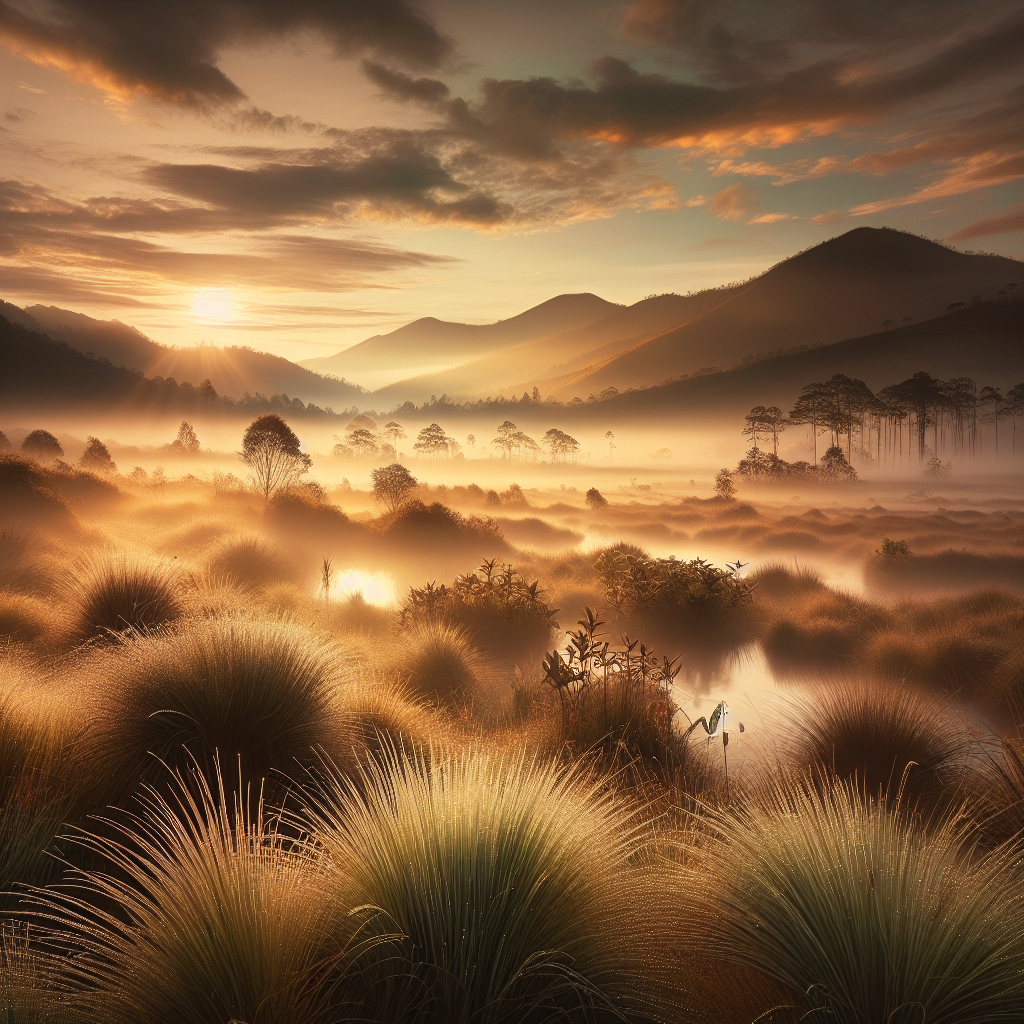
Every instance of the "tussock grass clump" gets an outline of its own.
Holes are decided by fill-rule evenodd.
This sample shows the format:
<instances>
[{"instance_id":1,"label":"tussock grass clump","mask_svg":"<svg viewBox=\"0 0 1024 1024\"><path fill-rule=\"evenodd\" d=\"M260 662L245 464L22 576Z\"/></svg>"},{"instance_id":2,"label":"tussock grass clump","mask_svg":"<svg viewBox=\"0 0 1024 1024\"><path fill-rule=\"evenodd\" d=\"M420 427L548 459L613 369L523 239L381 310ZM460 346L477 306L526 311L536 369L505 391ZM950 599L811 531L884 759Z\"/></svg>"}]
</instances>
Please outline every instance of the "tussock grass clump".
<instances>
[{"instance_id":1,"label":"tussock grass clump","mask_svg":"<svg viewBox=\"0 0 1024 1024\"><path fill-rule=\"evenodd\" d=\"M53 556L49 550L45 550L40 538L34 534L12 530L0 530L0 590L37 595L46 593L53 585L55 573Z\"/></svg>"},{"instance_id":2,"label":"tussock grass clump","mask_svg":"<svg viewBox=\"0 0 1024 1024\"><path fill-rule=\"evenodd\" d=\"M340 903L381 909L376 926L406 937L367 973L366 1003L371 1019L398 1021L520 1021L608 1019L642 997L643 956L655 954L645 913L653 908L643 872L630 863L639 846L637 828L628 810L602 783L520 758L502 761L470 752L451 758L434 758L430 764L395 755L390 765L371 762L360 785L329 773L323 784L314 829L336 874Z\"/></svg>"},{"instance_id":3,"label":"tussock grass clump","mask_svg":"<svg viewBox=\"0 0 1024 1024\"><path fill-rule=\"evenodd\" d=\"M481 669L480 659L465 629L445 622L429 620L410 624L404 633L401 663L409 690L415 697L441 707L457 707L471 702L476 682Z\"/></svg>"},{"instance_id":4,"label":"tussock grass clump","mask_svg":"<svg viewBox=\"0 0 1024 1024\"><path fill-rule=\"evenodd\" d=\"M977 777L971 809L985 838L995 844L1024 839L1024 743L1021 736L1003 736L999 750L985 752Z\"/></svg>"},{"instance_id":5,"label":"tussock grass clump","mask_svg":"<svg viewBox=\"0 0 1024 1024\"><path fill-rule=\"evenodd\" d=\"M16 902L26 887L47 884L60 876L61 867L54 855L54 842L63 822L73 811L77 801L76 791L84 765L79 759L80 731L70 726L61 706L30 664L7 655L0 657L0 906Z\"/></svg>"},{"instance_id":6,"label":"tussock grass clump","mask_svg":"<svg viewBox=\"0 0 1024 1024\"><path fill-rule=\"evenodd\" d=\"M783 562L774 561L761 565L747 577L748 584L756 590L756 598L760 600L787 601L810 594L817 594L825 590L825 584L819 571L812 567L807 566L791 568Z\"/></svg>"},{"instance_id":7,"label":"tussock grass clump","mask_svg":"<svg viewBox=\"0 0 1024 1024\"><path fill-rule=\"evenodd\" d=\"M217 755L225 766L240 764L244 779L259 781L276 771L292 776L300 763L309 763L323 752L342 756L351 746L334 698L345 667L344 651L296 623L282 620L235 617L190 620L158 634L132 637L97 665L97 727L106 761L113 775L130 788L141 779L156 781L163 773L162 763L185 772L194 760L212 779Z\"/></svg>"},{"instance_id":8,"label":"tussock grass clump","mask_svg":"<svg viewBox=\"0 0 1024 1024\"><path fill-rule=\"evenodd\" d=\"M977 1024L1019 1020L1024 1003L1024 936L1019 927L1022 899L1016 852L1006 849L976 857L959 821L949 820L933 830L921 827L903 809L881 800L865 803L854 785L823 788L811 782L795 786L778 783L762 793L758 802L716 815L719 842L708 867L713 872L712 899L723 929L718 937L723 957L758 969L831 1011L826 1018L842 1024L912 1020L938 1024Z\"/></svg>"},{"instance_id":9,"label":"tussock grass clump","mask_svg":"<svg viewBox=\"0 0 1024 1024\"><path fill-rule=\"evenodd\" d=\"M50 631L52 622L52 613L43 601L24 594L0 591L0 643L34 643Z\"/></svg>"},{"instance_id":10,"label":"tussock grass clump","mask_svg":"<svg viewBox=\"0 0 1024 1024\"><path fill-rule=\"evenodd\" d=\"M259 588L290 579L292 574L285 558L263 538L256 534L245 534L229 538L220 543L208 561L207 568L212 575L236 586L247 588Z\"/></svg>"},{"instance_id":11,"label":"tussock grass clump","mask_svg":"<svg viewBox=\"0 0 1024 1024\"><path fill-rule=\"evenodd\" d=\"M410 758L424 756L443 743L446 737L444 722L438 719L423 703L416 701L408 691L383 681L365 683L357 683L344 687L340 698L342 709L360 751L378 758L385 758L398 750Z\"/></svg>"},{"instance_id":12,"label":"tussock grass clump","mask_svg":"<svg viewBox=\"0 0 1024 1024\"><path fill-rule=\"evenodd\" d=\"M909 803L921 799L931 802L956 789L965 766L970 738L965 726L954 717L942 700L901 683L818 686L801 701L799 712L789 718L795 723L798 739L796 760L844 780L855 780L868 795L884 791L894 798L901 787Z\"/></svg>"},{"instance_id":13,"label":"tussock grass clump","mask_svg":"<svg viewBox=\"0 0 1024 1024\"><path fill-rule=\"evenodd\" d=\"M354 929L341 906L322 898L322 869L304 847L284 842L256 799L251 807L194 777L180 782L173 796L146 795L141 813L126 820L103 820L103 834L81 834L76 841L98 861L97 869L78 872L74 890L40 899L50 920L52 945L72 952L57 961L69 987L77 988L75 1019L83 1024L201 1024L234 1021L256 1024L329 1024L340 1019L330 981Z\"/></svg>"},{"instance_id":14,"label":"tussock grass clump","mask_svg":"<svg viewBox=\"0 0 1024 1024\"><path fill-rule=\"evenodd\" d=\"M80 1018L70 1004L69 993L61 991L62 983L55 971L52 960L41 956L31 943L32 934L28 928L16 923L4 923L0 928L0 1018L7 1024L80 1024Z\"/></svg>"},{"instance_id":15,"label":"tussock grass clump","mask_svg":"<svg viewBox=\"0 0 1024 1024\"><path fill-rule=\"evenodd\" d=\"M180 582L173 564L137 550L93 551L73 564L63 585L71 610L71 628L74 639L84 641L124 632L152 629L173 621L182 615Z\"/></svg>"},{"instance_id":16,"label":"tussock grass clump","mask_svg":"<svg viewBox=\"0 0 1024 1024\"><path fill-rule=\"evenodd\" d=\"M68 504L52 485L52 475L44 470L35 462L7 453L0 453L0 525L5 527L34 528L42 525L69 527L74 523L74 517Z\"/></svg>"}]
</instances>

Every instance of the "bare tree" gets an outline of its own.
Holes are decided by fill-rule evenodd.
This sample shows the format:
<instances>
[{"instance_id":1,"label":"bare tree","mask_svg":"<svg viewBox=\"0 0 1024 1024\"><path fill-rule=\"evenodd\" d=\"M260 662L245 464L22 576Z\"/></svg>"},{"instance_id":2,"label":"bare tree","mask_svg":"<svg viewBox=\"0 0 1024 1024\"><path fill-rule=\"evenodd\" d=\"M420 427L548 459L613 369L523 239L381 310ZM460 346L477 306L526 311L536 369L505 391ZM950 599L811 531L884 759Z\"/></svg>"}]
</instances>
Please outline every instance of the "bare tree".
<instances>
[{"instance_id":1,"label":"bare tree","mask_svg":"<svg viewBox=\"0 0 1024 1024\"><path fill-rule=\"evenodd\" d=\"M250 424L243 435L242 450L239 454L239 459L250 468L253 486L268 499L274 492L293 486L302 474L307 473L312 463L310 456L300 450L298 438L281 417L275 414L268 414L259 417Z\"/></svg>"}]
</instances>

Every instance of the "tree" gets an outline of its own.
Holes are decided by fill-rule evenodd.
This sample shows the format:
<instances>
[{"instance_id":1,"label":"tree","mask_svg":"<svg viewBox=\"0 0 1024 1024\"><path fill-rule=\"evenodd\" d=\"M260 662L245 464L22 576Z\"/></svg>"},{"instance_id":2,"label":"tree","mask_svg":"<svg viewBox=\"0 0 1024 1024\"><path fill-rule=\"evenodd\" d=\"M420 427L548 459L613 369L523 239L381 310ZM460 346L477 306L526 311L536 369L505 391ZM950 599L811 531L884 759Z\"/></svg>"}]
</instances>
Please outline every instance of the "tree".
<instances>
[{"instance_id":1,"label":"tree","mask_svg":"<svg viewBox=\"0 0 1024 1024\"><path fill-rule=\"evenodd\" d=\"M365 428L359 428L350 432L344 441L352 450L358 456L368 457L377 454L377 442L371 431Z\"/></svg>"},{"instance_id":2,"label":"tree","mask_svg":"<svg viewBox=\"0 0 1024 1024\"><path fill-rule=\"evenodd\" d=\"M916 430L918 437L918 453L919 461L924 461L926 434L926 427L935 421L935 411L941 406L943 397L940 382L927 373L921 371L904 381L887 389L895 399L903 404L914 413Z\"/></svg>"},{"instance_id":3,"label":"tree","mask_svg":"<svg viewBox=\"0 0 1024 1024\"><path fill-rule=\"evenodd\" d=\"M466 441L470 449L475 449L476 440L474 434L468 434L466 440Z\"/></svg>"},{"instance_id":4,"label":"tree","mask_svg":"<svg viewBox=\"0 0 1024 1024\"><path fill-rule=\"evenodd\" d=\"M592 509L599 508L608 504L608 502L596 487L592 487L586 492L585 499L587 506Z\"/></svg>"},{"instance_id":5,"label":"tree","mask_svg":"<svg viewBox=\"0 0 1024 1024\"><path fill-rule=\"evenodd\" d=\"M759 434L764 435L767 431L765 421L767 414L765 407L760 405L754 407L745 417L745 421L746 425L742 431L743 436L751 437L753 442L753 450L759 450L758 440Z\"/></svg>"},{"instance_id":6,"label":"tree","mask_svg":"<svg viewBox=\"0 0 1024 1024\"><path fill-rule=\"evenodd\" d=\"M616 447L614 442L615 436L613 432L610 430L604 435L609 444L610 454L610 461L613 461L613 454Z\"/></svg>"},{"instance_id":7,"label":"tree","mask_svg":"<svg viewBox=\"0 0 1024 1024\"><path fill-rule=\"evenodd\" d=\"M87 446L80 460L80 465L83 469L108 473L116 472L116 466L111 457L108 449L98 438L91 436L87 438Z\"/></svg>"},{"instance_id":8,"label":"tree","mask_svg":"<svg viewBox=\"0 0 1024 1024\"><path fill-rule=\"evenodd\" d=\"M724 468L716 475L714 488L717 496L725 502L735 500L735 486L733 478L733 474L728 468Z\"/></svg>"},{"instance_id":9,"label":"tree","mask_svg":"<svg viewBox=\"0 0 1024 1024\"><path fill-rule=\"evenodd\" d=\"M372 494L375 499L383 504L389 513L393 513L403 506L409 495L418 485L417 479L411 475L407 468L397 463L372 470Z\"/></svg>"},{"instance_id":10,"label":"tree","mask_svg":"<svg viewBox=\"0 0 1024 1024\"><path fill-rule=\"evenodd\" d=\"M22 442L21 449L27 455L42 461L49 461L63 457L64 451L54 435L44 430L38 429L30 432Z\"/></svg>"},{"instance_id":11,"label":"tree","mask_svg":"<svg viewBox=\"0 0 1024 1024\"><path fill-rule=\"evenodd\" d=\"M190 455L197 454L200 450L200 442L193 428L189 423L182 421L176 439L172 443L172 447L179 449Z\"/></svg>"},{"instance_id":12,"label":"tree","mask_svg":"<svg viewBox=\"0 0 1024 1024\"><path fill-rule=\"evenodd\" d=\"M778 407L772 406L764 410L764 418L763 422L766 429L771 435L773 446L773 454L777 456L778 452L778 437L785 429L787 421L786 417Z\"/></svg>"},{"instance_id":13,"label":"tree","mask_svg":"<svg viewBox=\"0 0 1024 1024\"><path fill-rule=\"evenodd\" d=\"M1019 383L1007 391L1005 398L1007 415L1011 417L1012 421L1012 449L1015 453L1016 418L1024 413L1024 383Z\"/></svg>"},{"instance_id":14,"label":"tree","mask_svg":"<svg viewBox=\"0 0 1024 1024\"><path fill-rule=\"evenodd\" d=\"M497 436L492 440L491 444L501 450L503 457L511 461L512 453L517 443L517 434L521 433L517 429L515 424L509 420L505 420L497 429Z\"/></svg>"},{"instance_id":15,"label":"tree","mask_svg":"<svg viewBox=\"0 0 1024 1024\"><path fill-rule=\"evenodd\" d=\"M983 422L995 424L995 453L998 460L998 421L1006 415L1003 403L1003 397L998 388L986 385L981 391L978 397L978 402L982 407L991 406L993 410L983 416Z\"/></svg>"},{"instance_id":16,"label":"tree","mask_svg":"<svg viewBox=\"0 0 1024 1024\"><path fill-rule=\"evenodd\" d=\"M851 482L857 480L857 472L848 462L842 448L837 445L831 447L825 452L820 461L820 474L823 479L830 482Z\"/></svg>"},{"instance_id":17,"label":"tree","mask_svg":"<svg viewBox=\"0 0 1024 1024\"><path fill-rule=\"evenodd\" d=\"M268 499L274 492L293 486L302 474L307 473L313 462L309 455L301 451L299 439L281 417L276 414L266 414L255 419L245 431L239 458L251 470L253 487Z\"/></svg>"},{"instance_id":18,"label":"tree","mask_svg":"<svg viewBox=\"0 0 1024 1024\"><path fill-rule=\"evenodd\" d=\"M449 452L449 439L444 430L436 423L432 423L420 430L417 440L413 445L414 449L431 458L446 456Z\"/></svg>"},{"instance_id":19,"label":"tree","mask_svg":"<svg viewBox=\"0 0 1024 1024\"><path fill-rule=\"evenodd\" d=\"M389 421L383 428L383 436L395 447L397 447L398 442L405 439L407 435L401 425L394 421Z\"/></svg>"},{"instance_id":20,"label":"tree","mask_svg":"<svg viewBox=\"0 0 1024 1024\"><path fill-rule=\"evenodd\" d=\"M551 428L543 435L543 442L550 447L553 462L567 462L571 459L575 464L576 456L580 447L579 443L576 439L556 428Z\"/></svg>"},{"instance_id":21,"label":"tree","mask_svg":"<svg viewBox=\"0 0 1024 1024\"><path fill-rule=\"evenodd\" d=\"M4 433L0 430L0 452L10 450L12 446L9 440Z\"/></svg>"}]
</instances>

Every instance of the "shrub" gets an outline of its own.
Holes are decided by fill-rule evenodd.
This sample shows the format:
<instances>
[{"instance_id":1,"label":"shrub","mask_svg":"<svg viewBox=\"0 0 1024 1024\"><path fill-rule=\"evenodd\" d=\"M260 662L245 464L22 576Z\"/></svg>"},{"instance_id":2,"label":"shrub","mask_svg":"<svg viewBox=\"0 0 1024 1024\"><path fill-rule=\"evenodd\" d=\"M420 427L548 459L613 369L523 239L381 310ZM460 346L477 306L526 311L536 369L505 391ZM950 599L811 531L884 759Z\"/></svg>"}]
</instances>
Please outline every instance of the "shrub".
<instances>
[{"instance_id":1,"label":"shrub","mask_svg":"<svg viewBox=\"0 0 1024 1024\"><path fill-rule=\"evenodd\" d=\"M0 514L3 524L34 528L45 525L69 526L74 520L66 500L54 490L50 476L33 462L10 454L0 453Z\"/></svg>"},{"instance_id":2,"label":"shrub","mask_svg":"<svg viewBox=\"0 0 1024 1024\"><path fill-rule=\"evenodd\" d=\"M587 506L594 509L609 505L608 502L596 487L592 487L586 492L585 499Z\"/></svg>"},{"instance_id":3,"label":"shrub","mask_svg":"<svg viewBox=\"0 0 1024 1024\"><path fill-rule=\"evenodd\" d=\"M640 939L645 909L654 907L643 873L629 862L637 847L637 835L624 804L602 784L521 758L503 762L473 753L431 761L393 756L391 764L370 763L360 786L330 772L320 787L314 829L332 864L341 905L379 907L378 929L406 937L367 974L367 1003L372 1019L498 1022L612 1017L640 994L642 950L650 951L650 934ZM384 1002L402 996L406 1004L400 1010Z\"/></svg>"},{"instance_id":4,"label":"shrub","mask_svg":"<svg viewBox=\"0 0 1024 1024\"><path fill-rule=\"evenodd\" d=\"M463 628L436 620L416 623L410 626L403 639L403 653L401 661L410 691L418 698L439 706L448 707L463 705L471 702L479 666L477 657L467 633Z\"/></svg>"},{"instance_id":5,"label":"shrub","mask_svg":"<svg viewBox=\"0 0 1024 1024\"><path fill-rule=\"evenodd\" d=\"M951 715L943 701L900 683L821 687L810 691L789 719L794 723L799 739L798 760L844 780L855 780L865 793L875 794L882 790L894 798L902 786L909 803L921 798L933 802L955 787L965 766L968 735L962 725Z\"/></svg>"},{"instance_id":6,"label":"shrub","mask_svg":"<svg viewBox=\"0 0 1024 1024\"><path fill-rule=\"evenodd\" d=\"M182 612L178 578L172 564L135 550L95 551L79 559L71 568L63 586L70 604L73 635L77 640L87 640L127 631L151 629L175 620Z\"/></svg>"},{"instance_id":7,"label":"shrub","mask_svg":"<svg viewBox=\"0 0 1024 1024\"><path fill-rule=\"evenodd\" d=\"M1020 883L1013 849L976 857L958 822L952 819L930 831L884 800L865 803L854 786L787 785L779 781L758 802L717 814L720 843L708 866L715 880L711 899L722 926L719 938L722 957L755 967L799 993L807 993L821 1007L818 1016L844 1024L924 1020L931 1024L975 1024L1019 1020L1024 996L1024 938L1018 926L1021 907Z\"/></svg>"},{"instance_id":8,"label":"shrub","mask_svg":"<svg viewBox=\"0 0 1024 1024\"><path fill-rule=\"evenodd\" d=\"M100 743L111 774L132 789L140 779L155 781L163 776L162 763L182 772L194 762L213 779L215 757L248 780L266 779L275 771L292 775L300 763L309 763L324 753L344 755L352 748L334 700L335 689L344 676L344 652L294 622L240 617L190 620L158 634L130 638L98 666L103 690L96 694Z\"/></svg>"},{"instance_id":9,"label":"shrub","mask_svg":"<svg viewBox=\"0 0 1024 1024\"><path fill-rule=\"evenodd\" d=\"M465 629L478 647L489 654L529 656L539 652L547 643L556 624L554 612L544 601L538 580L530 584L511 564L501 565L495 560L484 561L476 572L456 577L452 586L428 584L421 588L412 588L400 614L402 625L433 621L447 622Z\"/></svg>"},{"instance_id":10,"label":"shrub","mask_svg":"<svg viewBox=\"0 0 1024 1024\"><path fill-rule=\"evenodd\" d=\"M428 506L415 498L405 502L395 513L381 517L377 525L386 536L414 544L447 543L461 545L485 543L494 550L500 550L506 547L493 519L476 516L466 517L438 501Z\"/></svg>"},{"instance_id":11,"label":"shrub","mask_svg":"<svg viewBox=\"0 0 1024 1024\"><path fill-rule=\"evenodd\" d=\"M746 579L750 587L755 590L758 600L765 599L782 603L788 602L795 598L823 592L826 588L819 571L811 567L799 567L793 570L781 562L770 562L758 567Z\"/></svg>"},{"instance_id":12,"label":"shrub","mask_svg":"<svg viewBox=\"0 0 1024 1024\"><path fill-rule=\"evenodd\" d=\"M256 800L254 809L236 797L229 804L222 789L212 791L201 778L182 780L173 797L147 796L141 813L128 821L102 821L103 833L81 835L77 842L99 861L98 869L79 872L74 890L44 900L43 909L55 928L54 943L71 953L57 961L69 985L79 988L76 1020L101 1024L205 1024L234 1021L256 1024L328 1024L338 1019L330 977L344 958L345 935L353 930L339 906L322 898L321 869L302 847L283 841Z\"/></svg>"}]
</instances>

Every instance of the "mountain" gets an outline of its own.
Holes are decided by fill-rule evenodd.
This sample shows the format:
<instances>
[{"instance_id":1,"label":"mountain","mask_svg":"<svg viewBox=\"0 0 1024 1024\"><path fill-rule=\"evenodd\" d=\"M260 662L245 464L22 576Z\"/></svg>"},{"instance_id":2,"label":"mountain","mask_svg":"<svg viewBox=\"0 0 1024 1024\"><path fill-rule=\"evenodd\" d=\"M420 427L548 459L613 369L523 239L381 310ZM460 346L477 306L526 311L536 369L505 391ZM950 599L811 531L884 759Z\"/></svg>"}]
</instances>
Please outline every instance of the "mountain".
<instances>
[{"instance_id":1,"label":"mountain","mask_svg":"<svg viewBox=\"0 0 1024 1024\"><path fill-rule=\"evenodd\" d=\"M538 386L543 393L567 399L595 394L612 385L620 389L644 386L711 366L728 368L752 353L831 344L876 332L885 321L920 320L937 316L951 303L993 298L1007 283L1021 280L1024 264L1001 256L966 254L901 231L861 227L789 258L745 285L732 290L727 299L681 325L670 327L583 369L556 377L523 377L518 387Z\"/></svg>"},{"instance_id":2,"label":"mountain","mask_svg":"<svg viewBox=\"0 0 1024 1024\"><path fill-rule=\"evenodd\" d=\"M735 289L723 288L687 295L668 294L649 297L630 306L615 308L614 312L589 324L554 335L509 346L446 370L417 376L391 384L373 393L377 403L386 405L410 400L420 402L432 395L448 394L452 398L464 398L507 391L522 380L524 367L544 368L541 377L562 375L617 354L670 326L677 326L726 300Z\"/></svg>"},{"instance_id":3,"label":"mountain","mask_svg":"<svg viewBox=\"0 0 1024 1024\"><path fill-rule=\"evenodd\" d=\"M282 357L242 347L220 347L203 344L190 348L177 349L155 342L134 328L115 320L101 321L82 314L52 306L36 305L19 312L22 320L6 311L18 309L5 302L0 314L31 329L41 330L54 340L63 341L78 351L107 359L116 366L139 369L146 377L159 377L197 384L209 379L217 393L240 399L245 393L284 394L323 406L345 407L363 403L366 395L359 386L326 378Z\"/></svg>"},{"instance_id":4,"label":"mountain","mask_svg":"<svg viewBox=\"0 0 1024 1024\"><path fill-rule=\"evenodd\" d=\"M105 357L87 354L7 317L8 310L0 305L0 407L6 415L17 412L62 414L80 412L95 416L129 412L135 417L175 418L204 419L210 417L248 418L271 411L291 416L308 415L323 417L325 412L311 404L306 408L299 398L288 400L282 394L270 399L260 396L237 401L189 382L145 377L140 371L115 365Z\"/></svg>"},{"instance_id":5,"label":"mountain","mask_svg":"<svg viewBox=\"0 0 1024 1024\"><path fill-rule=\"evenodd\" d=\"M415 374L448 368L516 344L545 338L593 323L621 307L588 293L557 296L508 319L489 324L475 325L448 322L429 317L418 319L386 335L376 335L332 356L303 360L301 365L314 371L359 379L370 385L382 386Z\"/></svg>"},{"instance_id":6,"label":"mountain","mask_svg":"<svg viewBox=\"0 0 1024 1024\"><path fill-rule=\"evenodd\" d=\"M670 418L708 420L727 417L738 422L754 405L776 405L788 412L804 384L826 380L838 372L862 380L875 392L923 370L943 380L965 375L974 379L979 386L992 385L1004 389L1024 381L1024 301L986 301L930 320L792 354L765 359L744 367L621 394L613 399L577 407L580 419L607 422L654 420L660 422Z\"/></svg>"}]
</instances>

